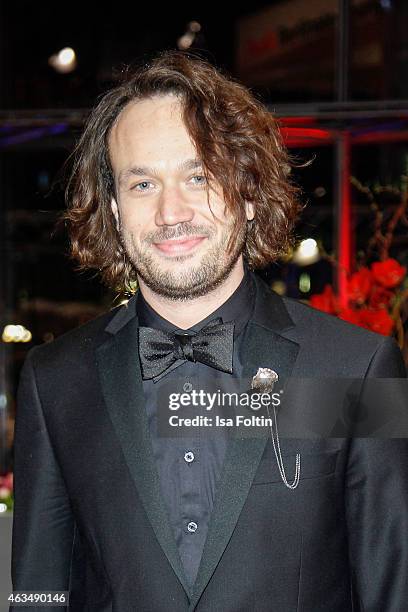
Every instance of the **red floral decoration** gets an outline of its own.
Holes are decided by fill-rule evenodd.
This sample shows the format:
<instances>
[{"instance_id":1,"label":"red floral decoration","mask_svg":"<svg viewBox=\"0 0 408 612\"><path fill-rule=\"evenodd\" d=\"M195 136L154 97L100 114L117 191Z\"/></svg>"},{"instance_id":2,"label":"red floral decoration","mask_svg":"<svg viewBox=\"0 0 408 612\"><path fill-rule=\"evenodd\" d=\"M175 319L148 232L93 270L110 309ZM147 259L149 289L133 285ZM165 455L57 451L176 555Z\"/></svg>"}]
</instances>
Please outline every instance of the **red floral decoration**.
<instances>
[{"instance_id":1,"label":"red floral decoration","mask_svg":"<svg viewBox=\"0 0 408 612\"><path fill-rule=\"evenodd\" d=\"M346 307L341 308L339 300L329 283L322 293L311 296L310 303L313 307L328 313L333 314L344 320L381 334L386 335L392 334L396 325L396 320L393 315L394 305L398 303L400 292L400 286L406 275L406 268L398 263L395 259L389 258L382 261L373 263L370 267L363 267L351 275L348 282L348 298Z\"/></svg>"},{"instance_id":2,"label":"red floral decoration","mask_svg":"<svg viewBox=\"0 0 408 612\"><path fill-rule=\"evenodd\" d=\"M406 268L402 266L394 259L390 258L383 261L373 263L371 267L374 279L382 286L388 288L395 288L401 283L406 273Z\"/></svg>"},{"instance_id":3,"label":"red floral decoration","mask_svg":"<svg viewBox=\"0 0 408 612\"><path fill-rule=\"evenodd\" d=\"M372 272L366 267L362 268L351 276L348 283L348 287L349 299L353 302L359 304L363 304L366 300L370 293L372 287L373 281Z\"/></svg>"},{"instance_id":4,"label":"red floral decoration","mask_svg":"<svg viewBox=\"0 0 408 612\"><path fill-rule=\"evenodd\" d=\"M331 286L327 284L324 290L321 294L316 294L311 296L310 301L311 305L318 309L331 314L336 314L338 307L338 303Z\"/></svg>"},{"instance_id":5,"label":"red floral decoration","mask_svg":"<svg viewBox=\"0 0 408 612\"><path fill-rule=\"evenodd\" d=\"M5 507L7 511L13 509L13 474L14 473L10 472L5 475L0 477L0 500L1 508Z\"/></svg>"},{"instance_id":6,"label":"red floral decoration","mask_svg":"<svg viewBox=\"0 0 408 612\"><path fill-rule=\"evenodd\" d=\"M375 286L377 287L373 287L372 291L369 297L369 306L374 309L383 308L387 308L390 304L391 300L394 296L394 293L390 290L386 289L383 287Z\"/></svg>"}]
</instances>

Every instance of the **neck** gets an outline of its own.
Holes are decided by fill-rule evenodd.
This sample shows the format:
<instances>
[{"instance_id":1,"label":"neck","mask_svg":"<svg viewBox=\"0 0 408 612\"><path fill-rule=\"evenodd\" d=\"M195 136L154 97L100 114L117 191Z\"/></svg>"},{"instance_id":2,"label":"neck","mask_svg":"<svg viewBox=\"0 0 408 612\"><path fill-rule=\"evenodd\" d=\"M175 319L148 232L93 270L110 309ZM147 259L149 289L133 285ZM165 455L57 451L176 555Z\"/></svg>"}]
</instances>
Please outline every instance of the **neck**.
<instances>
[{"instance_id":1,"label":"neck","mask_svg":"<svg viewBox=\"0 0 408 612\"><path fill-rule=\"evenodd\" d=\"M224 282L206 295L188 300L171 300L155 293L138 277L138 281L141 293L148 304L162 317L176 326L181 329L187 329L204 319L217 309L231 296L241 283L244 275L244 270L242 257L240 257L230 274Z\"/></svg>"}]
</instances>

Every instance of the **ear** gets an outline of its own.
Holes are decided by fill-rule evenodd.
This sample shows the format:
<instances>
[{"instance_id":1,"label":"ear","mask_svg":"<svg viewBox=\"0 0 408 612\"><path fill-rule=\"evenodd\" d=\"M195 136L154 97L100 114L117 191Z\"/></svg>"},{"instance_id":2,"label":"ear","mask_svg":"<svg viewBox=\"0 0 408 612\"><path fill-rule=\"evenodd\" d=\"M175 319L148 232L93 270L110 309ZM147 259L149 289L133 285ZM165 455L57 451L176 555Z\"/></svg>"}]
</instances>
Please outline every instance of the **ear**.
<instances>
[{"instance_id":1,"label":"ear","mask_svg":"<svg viewBox=\"0 0 408 612\"><path fill-rule=\"evenodd\" d=\"M255 213L255 209L254 205L250 202L245 201L246 216L248 221L250 221L254 219Z\"/></svg>"},{"instance_id":2,"label":"ear","mask_svg":"<svg viewBox=\"0 0 408 612\"><path fill-rule=\"evenodd\" d=\"M113 214L115 218L116 223L116 227L118 231L120 230L120 226L119 213L118 206L114 198L112 198L111 201L111 209Z\"/></svg>"}]
</instances>

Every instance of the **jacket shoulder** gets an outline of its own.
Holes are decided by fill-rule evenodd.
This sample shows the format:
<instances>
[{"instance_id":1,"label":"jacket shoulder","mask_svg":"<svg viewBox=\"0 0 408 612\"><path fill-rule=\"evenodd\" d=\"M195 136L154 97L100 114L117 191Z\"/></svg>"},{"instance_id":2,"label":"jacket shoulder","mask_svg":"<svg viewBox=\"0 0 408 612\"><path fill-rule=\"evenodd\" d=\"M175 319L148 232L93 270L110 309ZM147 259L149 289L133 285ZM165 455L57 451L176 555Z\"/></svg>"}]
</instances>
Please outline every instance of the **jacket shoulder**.
<instances>
[{"instance_id":1,"label":"jacket shoulder","mask_svg":"<svg viewBox=\"0 0 408 612\"><path fill-rule=\"evenodd\" d=\"M381 376L387 377L406 377L406 371L401 352L394 338L382 335L342 320L333 315L320 311L305 303L289 298L283 298L285 306L294 324L284 335L297 342L304 348L304 362L308 364L309 369L315 367L318 373L329 372L334 376L350 376L359 377L364 376L369 372L381 372Z\"/></svg>"},{"instance_id":2,"label":"jacket shoulder","mask_svg":"<svg viewBox=\"0 0 408 612\"><path fill-rule=\"evenodd\" d=\"M375 349L386 340L385 336L341 319L335 316L319 310L310 305L298 300L291 298L283 297L284 304L293 321L303 333L309 336L315 336L317 333L320 340L335 340L341 343L360 343L366 349Z\"/></svg>"},{"instance_id":3,"label":"jacket shoulder","mask_svg":"<svg viewBox=\"0 0 408 612\"><path fill-rule=\"evenodd\" d=\"M126 305L118 305L81 325L60 335L52 341L32 347L27 354L27 358L32 358L36 363L47 362L56 364L62 360L65 361L72 359L80 360L88 350L95 348L101 341L107 337L105 329L113 318L124 309L126 309Z\"/></svg>"}]
</instances>

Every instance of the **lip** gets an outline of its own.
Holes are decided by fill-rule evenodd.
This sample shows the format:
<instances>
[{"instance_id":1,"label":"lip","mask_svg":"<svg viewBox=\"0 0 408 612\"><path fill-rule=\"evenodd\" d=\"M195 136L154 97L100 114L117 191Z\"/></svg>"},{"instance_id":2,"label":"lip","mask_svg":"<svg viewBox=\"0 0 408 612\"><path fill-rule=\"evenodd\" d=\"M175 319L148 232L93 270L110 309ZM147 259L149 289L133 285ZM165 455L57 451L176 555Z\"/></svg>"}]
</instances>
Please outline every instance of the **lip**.
<instances>
[{"instance_id":1,"label":"lip","mask_svg":"<svg viewBox=\"0 0 408 612\"><path fill-rule=\"evenodd\" d=\"M165 241L158 243L154 243L154 245L157 249L163 253L168 254L174 254L185 253L190 251L203 242L206 238L206 236L196 236L192 237L183 237L175 239Z\"/></svg>"}]
</instances>

